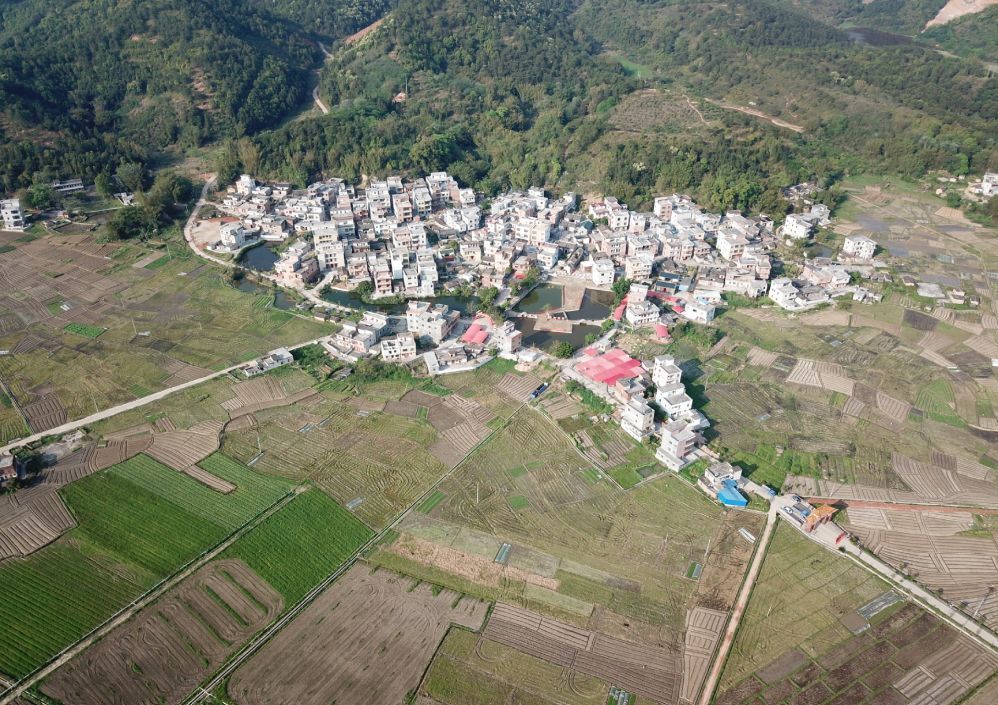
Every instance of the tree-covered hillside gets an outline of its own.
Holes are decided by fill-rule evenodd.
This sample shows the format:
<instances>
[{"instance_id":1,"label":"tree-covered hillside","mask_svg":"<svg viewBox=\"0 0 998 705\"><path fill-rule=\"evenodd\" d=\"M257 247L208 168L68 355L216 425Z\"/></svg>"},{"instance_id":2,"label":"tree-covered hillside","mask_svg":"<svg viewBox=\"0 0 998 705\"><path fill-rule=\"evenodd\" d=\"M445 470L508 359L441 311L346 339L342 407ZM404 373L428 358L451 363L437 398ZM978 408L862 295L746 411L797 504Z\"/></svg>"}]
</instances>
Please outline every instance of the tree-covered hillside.
<instances>
[{"instance_id":1,"label":"tree-covered hillside","mask_svg":"<svg viewBox=\"0 0 998 705\"><path fill-rule=\"evenodd\" d=\"M62 174L92 175L123 159L141 160L166 148L177 151L221 140L216 167L225 180L245 168L300 183L322 174L355 178L387 172L445 169L486 192L538 184L587 192L612 192L639 206L657 191L690 190L709 206L780 211L779 186L816 175L833 182L840 174L874 170L917 176L935 168L969 174L997 168L998 83L980 62L945 57L923 42L874 47L857 43L842 27L861 18L882 29L916 26L939 2L761 0L397 0L379 29L354 44L333 41L379 18L391 1L218 0L209 7L193 0L23 0L5 5L0 35L0 81L3 179L7 188L25 186L45 166ZM321 56L315 41L328 39L335 55L321 66L318 92L332 112L285 120L291 110L304 104Z\"/></svg>"},{"instance_id":2,"label":"tree-covered hillside","mask_svg":"<svg viewBox=\"0 0 998 705\"><path fill-rule=\"evenodd\" d=\"M779 210L776 187L801 178L870 170L916 175L939 168L962 173L996 163L994 121L998 113L998 82L988 78L980 64L949 59L923 46L862 47L844 32L784 3L749 0L692 3L687 0L544 0L529 3L506 0L401 0L383 28L358 45L342 49L322 73L321 93L334 108L330 116L295 123L259 138L262 163L273 174L300 180L323 172L355 177L388 171L444 168L487 191L540 183L554 187L611 192L633 201L670 189L691 190L712 206ZM730 106L759 111L795 126L796 132L738 112ZM408 85L405 101L392 101Z\"/></svg>"},{"instance_id":3,"label":"tree-covered hillside","mask_svg":"<svg viewBox=\"0 0 998 705\"><path fill-rule=\"evenodd\" d=\"M300 3L290 0L214 0L211 4L197 0L17 0L0 3L0 187L10 190L31 183L39 170L91 179L123 160L141 160L169 146L189 148L220 137L252 133L271 126L308 98L309 76L321 57L312 36L317 33L331 38L352 32L373 20L388 6L384 0L367 4L352 0ZM320 14L336 20L314 21Z\"/></svg>"}]
</instances>

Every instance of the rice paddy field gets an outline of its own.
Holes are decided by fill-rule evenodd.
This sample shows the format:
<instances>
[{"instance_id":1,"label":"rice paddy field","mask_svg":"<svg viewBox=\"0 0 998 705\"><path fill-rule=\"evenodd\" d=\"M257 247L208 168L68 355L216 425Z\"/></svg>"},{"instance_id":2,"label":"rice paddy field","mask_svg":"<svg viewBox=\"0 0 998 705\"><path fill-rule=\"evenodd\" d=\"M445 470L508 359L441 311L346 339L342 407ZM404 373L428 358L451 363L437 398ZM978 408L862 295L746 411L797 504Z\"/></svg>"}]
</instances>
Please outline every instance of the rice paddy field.
<instances>
[{"instance_id":1,"label":"rice paddy field","mask_svg":"<svg viewBox=\"0 0 998 705\"><path fill-rule=\"evenodd\" d=\"M183 249L149 262L156 250L138 243L98 244L92 236L48 234L13 246L12 250L0 254L0 349L9 353L0 357L0 378L6 391L0 401L0 443L26 434L43 430L254 357L275 347L297 343L328 333L328 326L273 307L274 294L269 290L241 291L228 284L222 271Z\"/></svg>"},{"instance_id":2,"label":"rice paddy field","mask_svg":"<svg viewBox=\"0 0 998 705\"><path fill-rule=\"evenodd\" d=\"M663 477L626 492L599 474L556 423L532 407L525 407L476 451L439 488L439 494L400 525L396 542L382 545L368 560L476 595L523 604L578 624L596 623L659 642L675 641L698 583L685 575L692 559L702 560L712 540L716 549L725 513L699 492L675 477ZM762 524L762 516L747 514L751 526Z\"/></svg>"},{"instance_id":3,"label":"rice paddy field","mask_svg":"<svg viewBox=\"0 0 998 705\"><path fill-rule=\"evenodd\" d=\"M223 552L220 558L237 558L242 560L283 596L287 606L293 605L370 538L373 533L348 512L319 490L311 489L301 494L239 539Z\"/></svg>"},{"instance_id":4,"label":"rice paddy field","mask_svg":"<svg viewBox=\"0 0 998 705\"><path fill-rule=\"evenodd\" d=\"M216 492L187 476L162 465L142 454L118 465L68 485L59 491L79 524L52 544L23 559L13 559L0 563L0 589L19 598L0 603L0 672L15 676L25 675L163 578L214 545L292 490L289 482L256 474L223 456L212 456L205 464L238 486L229 495Z\"/></svg>"}]
</instances>

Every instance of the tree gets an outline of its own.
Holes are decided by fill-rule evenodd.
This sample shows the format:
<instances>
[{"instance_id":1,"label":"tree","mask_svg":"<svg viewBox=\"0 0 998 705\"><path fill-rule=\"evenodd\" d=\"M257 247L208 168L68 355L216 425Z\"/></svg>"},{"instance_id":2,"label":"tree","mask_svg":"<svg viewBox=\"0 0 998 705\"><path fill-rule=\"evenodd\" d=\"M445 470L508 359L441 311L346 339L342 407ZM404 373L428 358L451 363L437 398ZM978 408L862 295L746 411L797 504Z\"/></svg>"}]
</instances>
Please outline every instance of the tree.
<instances>
[{"instance_id":1,"label":"tree","mask_svg":"<svg viewBox=\"0 0 998 705\"><path fill-rule=\"evenodd\" d=\"M560 341L554 345L552 349L552 354L556 357L564 359L571 358L575 351L575 349L568 341Z\"/></svg>"},{"instance_id":2,"label":"tree","mask_svg":"<svg viewBox=\"0 0 998 705\"><path fill-rule=\"evenodd\" d=\"M632 283L630 279L626 278L622 278L612 283L612 290L615 296L615 304L619 304L627 294Z\"/></svg>"},{"instance_id":3,"label":"tree","mask_svg":"<svg viewBox=\"0 0 998 705\"><path fill-rule=\"evenodd\" d=\"M113 181L110 175L106 172L102 172L95 177L95 186L99 195L106 198L112 195L115 191Z\"/></svg>"},{"instance_id":4,"label":"tree","mask_svg":"<svg viewBox=\"0 0 998 705\"><path fill-rule=\"evenodd\" d=\"M121 240L145 236L157 230L157 224L146 209L138 206L128 206L117 211L107 225L109 235L112 239Z\"/></svg>"},{"instance_id":5,"label":"tree","mask_svg":"<svg viewBox=\"0 0 998 705\"><path fill-rule=\"evenodd\" d=\"M478 296L482 310L491 309L494 303L499 294L499 289L493 286L483 288L478 291Z\"/></svg>"},{"instance_id":6,"label":"tree","mask_svg":"<svg viewBox=\"0 0 998 705\"><path fill-rule=\"evenodd\" d=\"M146 171L142 164L134 162L125 162L120 165L116 171L116 176L126 190L130 192L135 193L143 191L146 181Z\"/></svg>"},{"instance_id":7,"label":"tree","mask_svg":"<svg viewBox=\"0 0 998 705\"><path fill-rule=\"evenodd\" d=\"M48 209L55 205L56 201L56 195L54 189L47 184L40 183L36 183L29 188L26 194L25 201L27 205L31 208L42 210Z\"/></svg>"}]
</instances>

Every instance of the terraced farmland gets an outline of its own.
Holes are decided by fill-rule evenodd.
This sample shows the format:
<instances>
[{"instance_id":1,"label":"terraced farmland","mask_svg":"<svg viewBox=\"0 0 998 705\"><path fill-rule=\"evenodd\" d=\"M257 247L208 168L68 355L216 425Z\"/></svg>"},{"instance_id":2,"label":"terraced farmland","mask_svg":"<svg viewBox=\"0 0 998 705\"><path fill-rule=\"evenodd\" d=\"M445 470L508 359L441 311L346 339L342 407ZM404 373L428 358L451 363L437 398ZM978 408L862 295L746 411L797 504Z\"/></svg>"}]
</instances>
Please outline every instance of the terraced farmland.
<instances>
[{"instance_id":1,"label":"terraced farmland","mask_svg":"<svg viewBox=\"0 0 998 705\"><path fill-rule=\"evenodd\" d=\"M324 398L321 404L304 408L298 404L258 414L259 426L227 433L223 440L223 451L242 462L253 462L262 447L263 453L253 464L253 470L299 481L309 479L343 505L349 506L361 520L373 527L381 527L416 498L435 480L446 472L446 467L427 451L437 434L426 421L377 412L358 412L351 406Z\"/></svg>"}]
</instances>

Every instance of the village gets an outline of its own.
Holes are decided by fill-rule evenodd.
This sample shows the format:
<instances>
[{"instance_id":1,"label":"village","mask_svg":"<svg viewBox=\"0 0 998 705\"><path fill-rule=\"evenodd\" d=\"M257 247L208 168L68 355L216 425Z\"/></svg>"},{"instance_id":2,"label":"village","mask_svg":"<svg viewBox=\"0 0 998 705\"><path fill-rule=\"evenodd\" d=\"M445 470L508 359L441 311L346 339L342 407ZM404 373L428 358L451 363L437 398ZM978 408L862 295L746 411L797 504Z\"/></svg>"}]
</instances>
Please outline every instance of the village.
<instances>
[{"instance_id":1,"label":"village","mask_svg":"<svg viewBox=\"0 0 998 705\"><path fill-rule=\"evenodd\" d=\"M642 362L614 345L615 336L625 329L646 329L666 343L675 324L709 326L730 295L754 302L767 294L775 305L791 312L808 311L843 297L874 303L881 297L859 283L890 281L873 239L860 234L848 235L836 256L809 257L799 254L818 229L830 224L830 208L807 197L814 191L801 186L787 194L801 212L790 214L778 228L770 218L707 212L683 194L655 198L652 212L635 212L611 196L581 204L574 192L552 199L540 187L484 199L443 171L411 181L394 176L361 188L335 178L296 191L288 183L263 183L245 174L212 205L224 216L195 223L192 245L214 253L238 256L249 249L268 246L280 249L267 278L306 297L315 314L339 319L340 329L320 342L327 355L347 363L378 357L388 363L419 366L429 376L469 371L499 356L529 367L545 359L559 367L562 375L608 403L621 429L638 443L654 445L656 460L674 473L699 460L711 465L698 481L700 488L725 506L746 507L750 494L771 501L776 491L753 482L706 447L707 418L695 409L674 358L665 354ZM247 365L249 377L293 360L285 349ZM477 295L468 306L459 296Z\"/></svg>"}]
</instances>

